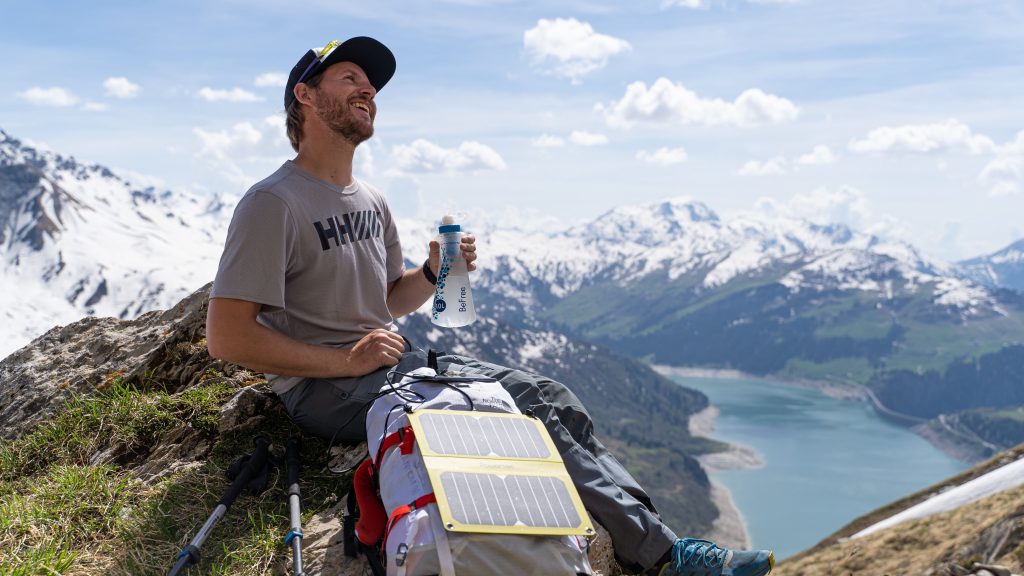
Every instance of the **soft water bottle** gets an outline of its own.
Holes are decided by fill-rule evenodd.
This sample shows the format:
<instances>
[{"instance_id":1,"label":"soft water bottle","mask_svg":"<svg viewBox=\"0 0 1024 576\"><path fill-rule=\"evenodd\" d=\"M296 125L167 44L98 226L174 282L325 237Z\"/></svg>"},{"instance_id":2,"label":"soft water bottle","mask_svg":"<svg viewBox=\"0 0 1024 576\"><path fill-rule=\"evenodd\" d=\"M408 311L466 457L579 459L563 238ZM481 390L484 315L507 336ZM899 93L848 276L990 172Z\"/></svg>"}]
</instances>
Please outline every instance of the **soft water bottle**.
<instances>
[{"instance_id":1,"label":"soft water bottle","mask_svg":"<svg viewBox=\"0 0 1024 576\"><path fill-rule=\"evenodd\" d=\"M440 245L440 263L432 309L432 323L445 327L459 327L468 325L477 320L471 292L467 263L461 252L460 246L462 235L461 226L455 223L454 216L446 215L442 219L442 225L438 228L439 235L437 239Z\"/></svg>"}]
</instances>

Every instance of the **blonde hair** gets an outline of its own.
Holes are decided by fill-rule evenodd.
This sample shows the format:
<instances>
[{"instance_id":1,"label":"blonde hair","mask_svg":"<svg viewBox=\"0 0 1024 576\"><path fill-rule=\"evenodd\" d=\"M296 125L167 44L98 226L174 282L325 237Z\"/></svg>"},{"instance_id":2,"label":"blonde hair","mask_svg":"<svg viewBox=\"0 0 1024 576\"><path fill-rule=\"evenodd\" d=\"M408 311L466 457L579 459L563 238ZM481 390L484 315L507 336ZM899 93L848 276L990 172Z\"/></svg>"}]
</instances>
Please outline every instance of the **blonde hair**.
<instances>
[{"instance_id":1,"label":"blonde hair","mask_svg":"<svg viewBox=\"0 0 1024 576\"><path fill-rule=\"evenodd\" d=\"M304 114L301 103L295 97L286 111L286 128L287 136L291 145L295 152L299 152L299 145L302 139L303 135ZM318 74L302 82L312 88L317 88L322 80L322 74Z\"/></svg>"}]
</instances>

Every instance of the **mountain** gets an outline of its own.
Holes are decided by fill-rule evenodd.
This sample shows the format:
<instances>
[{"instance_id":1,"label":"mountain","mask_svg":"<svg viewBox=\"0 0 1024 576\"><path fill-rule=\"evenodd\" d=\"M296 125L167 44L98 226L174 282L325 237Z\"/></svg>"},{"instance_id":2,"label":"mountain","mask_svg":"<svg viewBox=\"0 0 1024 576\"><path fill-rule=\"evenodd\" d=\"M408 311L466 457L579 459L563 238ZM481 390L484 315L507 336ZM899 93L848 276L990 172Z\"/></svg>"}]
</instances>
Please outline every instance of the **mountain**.
<instances>
[{"instance_id":1,"label":"mountain","mask_svg":"<svg viewBox=\"0 0 1024 576\"><path fill-rule=\"evenodd\" d=\"M976 467L860 517L808 550L785 560L773 573L782 576L823 576L835 574L912 574L977 576L1018 575L1024 572L1024 444L997 455Z\"/></svg>"},{"instance_id":2,"label":"mountain","mask_svg":"<svg viewBox=\"0 0 1024 576\"><path fill-rule=\"evenodd\" d=\"M486 228L478 231L483 270L475 281L474 296L485 314L515 325L551 329L659 364L736 369L756 374L816 380L839 380L869 387L878 402L919 422L963 409L1024 405L1024 294L988 287L961 276L958 267L922 256L913 246L866 235L840 225L823 226L798 219L747 214L724 221L704 204L687 199L673 199L645 205L617 208L591 222L562 231L526 233ZM1024 440L1014 436L1003 448ZM426 242L425 231L414 243Z\"/></svg>"},{"instance_id":3,"label":"mountain","mask_svg":"<svg viewBox=\"0 0 1024 576\"><path fill-rule=\"evenodd\" d=\"M959 263L963 276L983 285L993 288L1004 288L1024 292L1024 239L1020 239L1003 249L992 254L963 261Z\"/></svg>"},{"instance_id":4,"label":"mountain","mask_svg":"<svg viewBox=\"0 0 1024 576\"><path fill-rule=\"evenodd\" d=\"M89 314L131 319L150 309L168 308L211 279L222 245L232 206L188 194L139 185L101 165L91 164L26 144L0 130L0 299L3 303L0 321L6 326L0 337L0 354L8 353L55 324L71 322Z\"/></svg>"},{"instance_id":5,"label":"mountain","mask_svg":"<svg viewBox=\"0 0 1024 576\"><path fill-rule=\"evenodd\" d=\"M506 216L470 217L464 224L477 234L481 268L474 276L474 296L482 316L505 325L587 341L643 361L669 365L735 369L759 375L850 382L869 388L879 403L921 422L965 410L1024 405L1024 293L990 286L964 277L962 267L928 258L907 243L886 240L839 225L822 225L791 217L744 213L724 220L701 202L680 198L616 208L589 222L565 228L539 217L529 226L509 226ZM4 134L0 152L0 220L3 224L3 292L6 353L51 326L91 313L132 319L144 310L166 307L213 277L232 202L137 186L107 169L36 149ZM399 228L410 266L421 262L436 225L419 220L398 220Z\"/></svg>"}]
</instances>

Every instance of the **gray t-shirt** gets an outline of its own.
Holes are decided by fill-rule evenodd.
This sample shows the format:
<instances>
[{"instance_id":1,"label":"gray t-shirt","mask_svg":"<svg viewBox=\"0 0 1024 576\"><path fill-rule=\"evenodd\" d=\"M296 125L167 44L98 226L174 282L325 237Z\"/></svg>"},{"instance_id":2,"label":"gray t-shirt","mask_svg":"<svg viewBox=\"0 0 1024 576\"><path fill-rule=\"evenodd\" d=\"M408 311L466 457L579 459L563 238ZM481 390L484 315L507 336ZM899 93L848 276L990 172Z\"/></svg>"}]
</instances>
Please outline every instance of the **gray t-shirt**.
<instances>
[{"instance_id":1,"label":"gray t-shirt","mask_svg":"<svg viewBox=\"0 0 1024 576\"><path fill-rule=\"evenodd\" d=\"M343 188L318 179L289 161L268 178L254 185L241 199L233 215L211 296L244 300L263 304L257 319L263 325L303 342L343 348L352 345L373 329L396 329L386 301L387 284L400 278L405 268L397 230L384 197L375 189L359 181ZM267 375L274 391L281 394L300 382L303 377Z\"/></svg>"}]
</instances>

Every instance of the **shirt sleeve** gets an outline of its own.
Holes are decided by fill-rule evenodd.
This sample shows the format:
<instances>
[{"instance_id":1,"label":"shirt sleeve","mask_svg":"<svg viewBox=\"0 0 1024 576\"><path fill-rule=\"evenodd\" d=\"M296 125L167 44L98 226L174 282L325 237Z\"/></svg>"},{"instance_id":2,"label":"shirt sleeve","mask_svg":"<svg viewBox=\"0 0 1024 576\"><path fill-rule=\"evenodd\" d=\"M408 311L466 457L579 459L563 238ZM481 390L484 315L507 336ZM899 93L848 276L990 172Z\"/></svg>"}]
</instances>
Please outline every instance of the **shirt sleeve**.
<instances>
[{"instance_id":1,"label":"shirt sleeve","mask_svg":"<svg viewBox=\"0 0 1024 576\"><path fill-rule=\"evenodd\" d=\"M293 245L295 231L287 208L281 199L270 193L255 191L245 195L236 208L229 226L225 246L211 293L211 297L233 298L259 303L274 309L282 309L285 304L285 281L289 260L289 247Z\"/></svg>"}]
</instances>

